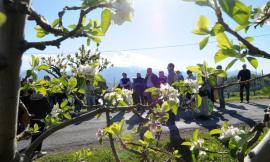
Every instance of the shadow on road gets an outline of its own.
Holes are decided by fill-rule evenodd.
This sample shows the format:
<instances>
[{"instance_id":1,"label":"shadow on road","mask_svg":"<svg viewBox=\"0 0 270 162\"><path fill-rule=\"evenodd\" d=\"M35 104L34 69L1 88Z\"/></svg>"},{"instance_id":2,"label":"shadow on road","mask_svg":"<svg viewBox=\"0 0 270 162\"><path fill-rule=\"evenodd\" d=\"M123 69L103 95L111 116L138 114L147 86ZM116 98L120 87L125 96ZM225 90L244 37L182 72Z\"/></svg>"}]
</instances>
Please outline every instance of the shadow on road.
<instances>
[{"instance_id":1,"label":"shadow on road","mask_svg":"<svg viewBox=\"0 0 270 162\"><path fill-rule=\"evenodd\" d=\"M264 109L268 108L268 106L266 105L261 104L252 102L251 102L248 104L259 108Z\"/></svg>"},{"instance_id":2,"label":"shadow on road","mask_svg":"<svg viewBox=\"0 0 270 162\"><path fill-rule=\"evenodd\" d=\"M232 103L227 103L225 104L231 108L239 109L243 110L247 110L245 106L241 105L237 105Z\"/></svg>"}]
</instances>

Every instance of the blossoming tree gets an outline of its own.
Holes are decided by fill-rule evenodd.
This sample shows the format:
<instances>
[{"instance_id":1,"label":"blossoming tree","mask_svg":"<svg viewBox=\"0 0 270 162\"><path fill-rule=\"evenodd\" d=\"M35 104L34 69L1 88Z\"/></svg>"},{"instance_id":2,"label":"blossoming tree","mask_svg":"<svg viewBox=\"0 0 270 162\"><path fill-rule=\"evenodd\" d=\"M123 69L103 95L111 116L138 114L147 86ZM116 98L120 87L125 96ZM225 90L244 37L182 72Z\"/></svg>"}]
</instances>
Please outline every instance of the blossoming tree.
<instances>
[{"instance_id":1,"label":"blossoming tree","mask_svg":"<svg viewBox=\"0 0 270 162\"><path fill-rule=\"evenodd\" d=\"M128 0L82 0L80 6L70 6L64 7L62 11L59 12L59 17L50 23L36 11L32 7L31 0L0 0L0 25L2 25L0 29L0 88L0 146L0 159L7 162L14 161L19 161L20 156L16 149L16 127L18 106L19 82L19 75L22 56L24 52L31 48L43 50L48 46L60 47L61 43L62 42L70 38L74 38L83 37L87 38L88 45L91 41L99 43L101 36L105 35L111 23L120 24L130 19L133 14L132 1ZM44 37L48 35L54 35L55 39L37 42L33 42L24 39L24 28L26 20L33 21L37 24L35 30L37 34L37 37ZM63 20L65 13L71 11L78 11L79 13L78 21L74 24L67 26L64 25ZM97 8L102 8L101 17L101 22L94 21L86 22L86 16Z\"/></svg>"}]
</instances>

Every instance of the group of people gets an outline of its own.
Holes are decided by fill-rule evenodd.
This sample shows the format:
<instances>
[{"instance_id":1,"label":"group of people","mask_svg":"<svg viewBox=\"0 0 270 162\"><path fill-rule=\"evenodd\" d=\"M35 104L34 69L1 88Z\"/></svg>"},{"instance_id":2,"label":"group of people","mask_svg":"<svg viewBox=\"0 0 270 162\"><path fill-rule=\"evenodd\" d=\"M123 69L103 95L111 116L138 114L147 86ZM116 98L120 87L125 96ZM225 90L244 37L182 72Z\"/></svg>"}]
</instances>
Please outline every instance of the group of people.
<instances>
[{"instance_id":1,"label":"group of people","mask_svg":"<svg viewBox=\"0 0 270 162\"><path fill-rule=\"evenodd\" d=\"M146 88L147 89L153 87L159 88L161 84L169 83L167 84L172 85L173 82L186 79L191 80L196 80L196 78L191 71L187 70L187 76L185 79L180 71L174 71L174 67L175 67L173 63L169 63L167 67L168 73L167 77L163 71L159 71L158 75L154 74L151 68L147 68L146 76L143 78L140 73L137 73L137 77L132 80L128 77L126 73L122 73L122 77L118 85L119 88L129 89L133 89L133 98L135 104L141 103L142 104L148 104L152 103L152 99L150 95L144 92ZM249 88L250 86L249 81L251 77L251 72L247 68L245 63L242 67L243 69L239 71L237 78L240 84L240 100L242 104L244 96L243 95L244 89L246 90L246 99L249 104ZM220 104L220 108L225 108L224 89L222 87L227 79L226 77L216 76L216 87L221 87L217 89L219 102ZM213 102L215 102L214 91L215 87L210 87L206 80L204 86L208 89L206 93ZM222 66L220 64L215 68L218 70L222 70Z\"/></svg>"},{"instance_id":2,"label":"group of people","mask_svg":"<svg viewBox=\"0 0 270 162\"><path fill-rule=\"evenodd\" d=\"M126 73L122 73L122 77L118 85L118 88L131 89L133 90L133 95L134 103L137 104L139 103L144 104L151 104L152 102L152 98L150 94L149 93L145 93L145 89L151 88L153 87L160 88L160 84L163 84L167 83L170 85L176 81L183 80L185 79L180 71L174 71L175 67L173 63L169 63L167 67L168 73L167 77L164 72L165 71L159 71L158 75L157 76L154 72L153 74L152 68L147 68L146 74L147 75L143 78L140 73L137 73L136 78L135 78L131 81L130 77L129 79ZM194 80L196 79L193 75L191 71L187 70L187 77L186 79L191 79Z\"/></svg>"}]
</instances>

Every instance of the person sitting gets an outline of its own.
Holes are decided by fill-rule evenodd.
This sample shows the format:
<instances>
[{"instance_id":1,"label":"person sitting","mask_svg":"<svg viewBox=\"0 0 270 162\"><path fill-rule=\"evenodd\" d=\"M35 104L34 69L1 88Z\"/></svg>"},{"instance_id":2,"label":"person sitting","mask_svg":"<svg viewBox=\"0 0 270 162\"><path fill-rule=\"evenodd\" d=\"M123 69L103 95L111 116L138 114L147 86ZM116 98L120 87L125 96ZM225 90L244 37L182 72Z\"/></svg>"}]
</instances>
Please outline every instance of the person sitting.
<instances>
[{"instance_id":1,"label":"person sitting","mask_svg":"<svg viewBox=\"0 0 270 162\"><path fill-rule=\"evenodd\" d=\"M129 78L128 78L126 73L122 73L122 77L124 78L121 78L121 79L118 86L119 88L130 89L131 89L131 82Z\"/></svg>"}]
</instances>

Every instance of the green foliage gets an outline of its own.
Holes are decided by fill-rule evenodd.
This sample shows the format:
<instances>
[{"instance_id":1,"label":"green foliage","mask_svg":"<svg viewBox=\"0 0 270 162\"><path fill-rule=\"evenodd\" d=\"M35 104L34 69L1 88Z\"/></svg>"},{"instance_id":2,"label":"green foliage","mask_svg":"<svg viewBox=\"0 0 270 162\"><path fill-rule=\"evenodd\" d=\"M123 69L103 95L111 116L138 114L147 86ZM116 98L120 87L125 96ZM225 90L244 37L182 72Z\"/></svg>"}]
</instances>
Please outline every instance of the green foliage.
<instances>
[{"instance_id":1,"label":"green foliage","mask_svg":"<svg viewBox=\"0 0 270 162\"><path fill-rule=\"evenodd\" d=\"M219 3L222 9L235 21L240 25L247 25L249 23L248 21L250 17L251 13L251 9L245 5L245 4L238 0L219 0Z\"/></svg>"},{"instance_id":2,"label":"green foliage","mask_svg":"<svg viewBox=\"0 0 270 162\"><path fill-rule=\"evenodd\" d=\"M206 35L210 33L209 28L208 30L209 25L209 21L207 17L203 16L200 16L197 21L197 28L192 31L194 34L202 35Z\"/></svg>"},{"instance_id":3,"label":"green foliage","mask_svg":"<svg viewBox=\"0 0 270 162\"><path fill-rule=\"evenodd\" d=\"M0 13L0 27L5 23L7 18L6 19L6 15L1 12Z\"/></svg>"},{"instance_id":4,"label":"green foliage","mask_svg":"<svg viewBox=\"0 0 270 162\"><path fill-rule=\"evenodd\" d=\"M42 38L48 34L50 34L43 29L43 28L38 25L35 27L36 36L39 38Z\"/></svg>"},{"instance_id":5,"label":"green foliage","mask_svg":"<svg viewBox=\"0 0 270 162\"><path fill-rule=\"evenodd\" d=\"M101 26L103 33L106 33L111 23L111 16L112 14L110 10L109 9L105 9L102 11L101 18L102 16L101 22Z\"/></svg>"},{"instance_id":6,"label":"green foliage","mask_svg":"<svg viewBox=\"0 0 270 162\"><path fill-rule=\"evenodd\" d=\"M253 57L247 57L247 59L252 66L256 69L258 68L258 64L259 64L257 59Z\"/></svg>"},{"instance_id":7,"label":"green foliage","mask_svg":"<svg viewBox=\"0 0 270 162\"><path fill-rule=\"evenodd\" d=\"M207 45L209 38L209 36L207 36L201 41L199 47L200 45L200 50L201 50Z\"/></svg>"}]
</instances>

